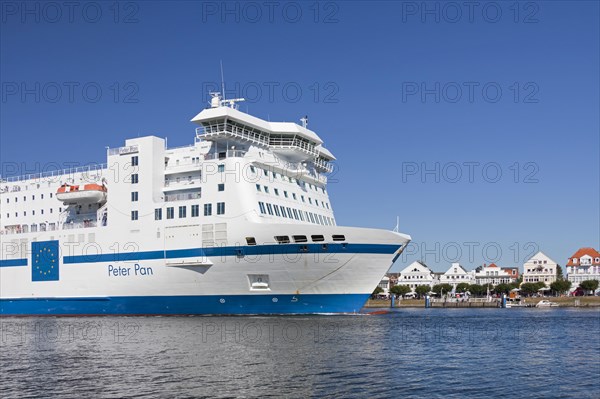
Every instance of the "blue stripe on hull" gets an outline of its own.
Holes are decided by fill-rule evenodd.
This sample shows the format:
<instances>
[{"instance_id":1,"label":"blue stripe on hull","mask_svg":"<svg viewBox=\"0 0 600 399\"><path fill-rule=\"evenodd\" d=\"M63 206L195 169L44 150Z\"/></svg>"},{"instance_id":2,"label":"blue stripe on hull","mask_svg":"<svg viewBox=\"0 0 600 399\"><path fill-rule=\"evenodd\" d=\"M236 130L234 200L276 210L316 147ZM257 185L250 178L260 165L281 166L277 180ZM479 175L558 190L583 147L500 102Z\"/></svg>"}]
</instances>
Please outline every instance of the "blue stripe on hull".
<instances>
[{"instance_id":1,"label":"blue stripe on hull","mask_svg":"<svg viewBox=\"0 0 600 399\"><path fill-rule=\"evenodd\" d=\"M319 313L347 313L358 312L362 307L368 298L370 294L321 294L299 295L234 295L212 296L129 296L98 298L72 298L12 299L0 300L0 316L51 315L195 315L220 314L238 315L249 314L296 314Z\"/></svg>"}]
</instances>

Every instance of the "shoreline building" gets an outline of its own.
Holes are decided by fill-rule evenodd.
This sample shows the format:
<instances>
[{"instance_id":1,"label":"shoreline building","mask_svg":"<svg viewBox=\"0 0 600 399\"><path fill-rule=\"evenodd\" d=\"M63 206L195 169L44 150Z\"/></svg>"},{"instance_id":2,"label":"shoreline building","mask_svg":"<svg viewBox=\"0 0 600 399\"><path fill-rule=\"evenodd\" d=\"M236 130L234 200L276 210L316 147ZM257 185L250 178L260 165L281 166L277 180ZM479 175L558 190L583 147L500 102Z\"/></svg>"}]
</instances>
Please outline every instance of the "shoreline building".
<instances>
[{"instance_id":1,"label":"shoreline building","mask_svg":"<svg viewBox=\"0 0 600 399\"><path fill-rule=\"evenodd\" d=\"M455 290L458 284L463 283L473 284L475 280L474 272L469 272L458 263L452 263L449 269L444 273L440 277L440 283L445 284L449 284L453 286L453 290Z\"/></svg>"},{"instance_id":2,"label":"shoreline building","mask_svg":"<svg viewBox=\"0 0 600 399\"><path fill-rule=\"evenodd\" d=\"M414 293L416 287L422 285L426 285L431 288L434 284L434 272L424 263L420 261L415 261L401 271L398 277L397 284L400 285L408 285L411 289Z\"/></svg>"},{"instance_id":3,"label":"shoreline building","mask_svg":"<svg viewBox=\"0 0 600 399\"><path fill-rule=\"evenodd\" d=\"M548 288L555 280L556 282L558 264L542 252L540 251L523 264L523 282L528 283L543 282Z\"/></svg>"},{"instance_id":4,"label":"shoreline building","mask_svg":"<svg viewBox=\"0 0 600 399\"><path fill-rule=\"evenodd\" d=\"M511 283L516 281L511 274L504 269L497 266L497 265L493 263L489 265L484 264L483 266L478 267L475 271L475 283L481 285L486 285L490 284L494 286L498 284L505 283Z\"/></svg>"},{"instance_id":5,"label":"shoreline building","mask_svg":"<svg viewBox=\"0 0 600 399\"><path fill-rule=\"evenodd\" d=\"M572 282L573 285L571 289L577 288L582 281L589 280L600 280L600 253L592 247L584 247L575 252L568 260L566 267L567 279Z\"/></svg>"}]
</instances>

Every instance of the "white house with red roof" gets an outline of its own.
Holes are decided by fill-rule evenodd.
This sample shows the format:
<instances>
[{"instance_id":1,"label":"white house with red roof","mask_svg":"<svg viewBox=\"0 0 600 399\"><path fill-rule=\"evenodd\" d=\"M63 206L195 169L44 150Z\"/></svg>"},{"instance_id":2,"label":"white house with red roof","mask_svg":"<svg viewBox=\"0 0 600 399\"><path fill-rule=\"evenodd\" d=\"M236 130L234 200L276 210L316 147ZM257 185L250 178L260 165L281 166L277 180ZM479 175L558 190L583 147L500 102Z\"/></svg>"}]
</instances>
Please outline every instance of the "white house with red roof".
<instances>
[{"instance_id":1,"label":"white house with red roof","mask_svg":"<svg viewBox=\"0 0 600 399\"><path fill-rule=\"evenodd\" d=\"M552 282L556 281L556 277L558 264L542 252L540 251L534 255L534 256L524 263L523 270L523 282L527 283L544 282L548 288Z\"/></svg>"},{"instance_id":2,"label":"white house with red roof","mask_svg":"<svg viewBox=\"0 0 600 399\"><path fill-rule=\"evenodd\" d=\"M572 288L576 288L582 281L589 280L600 280L600 254L596 249L589 247L581 248L577 251L568 259L568 263L566 265L567 279L573 283Z\"/></svg>"},{"instance_id":3,"label":"white house with red roof","mask_svg":"<svg viewBox=\"0 0 600 399\"><path fill-rule=\"evenodd\" d=\"M478 267L475 271L475 283L481 285L496 285L502 283L510 283L514 281L513 276L509 272L493 263L489 265L484 264L483 266Z\"/></svg>"}]
</instances>

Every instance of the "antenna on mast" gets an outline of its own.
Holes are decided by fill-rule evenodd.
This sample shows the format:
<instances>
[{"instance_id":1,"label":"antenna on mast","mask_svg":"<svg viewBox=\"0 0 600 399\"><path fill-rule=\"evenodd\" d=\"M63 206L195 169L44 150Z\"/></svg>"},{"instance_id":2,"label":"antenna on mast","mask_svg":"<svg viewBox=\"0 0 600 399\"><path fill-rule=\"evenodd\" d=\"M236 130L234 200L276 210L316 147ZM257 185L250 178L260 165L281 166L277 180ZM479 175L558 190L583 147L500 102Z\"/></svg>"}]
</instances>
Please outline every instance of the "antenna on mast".
<instances>
[{"instance_id":1,"label":"antenna on mast","mask_svg":"<svg viewBox=\"0 0 600 399\"><path fill-rule=\"evenodd\" d=\"M397 222L395 228L392 230L395 232L399 232L399 216L397 216Z\"/></svg>"},{"instance_id":2,"label":"antenna on mast","mask_svg":"<svg viewBox=\"0 0 600 399\"><path fill-rule=\"evenodd\" d=\"M224 75L223 71L223 67L222 60L220 60L221 77L222 83L222 97L224 101L226 99L225 90Z\"/></svg>"}]
</instances>

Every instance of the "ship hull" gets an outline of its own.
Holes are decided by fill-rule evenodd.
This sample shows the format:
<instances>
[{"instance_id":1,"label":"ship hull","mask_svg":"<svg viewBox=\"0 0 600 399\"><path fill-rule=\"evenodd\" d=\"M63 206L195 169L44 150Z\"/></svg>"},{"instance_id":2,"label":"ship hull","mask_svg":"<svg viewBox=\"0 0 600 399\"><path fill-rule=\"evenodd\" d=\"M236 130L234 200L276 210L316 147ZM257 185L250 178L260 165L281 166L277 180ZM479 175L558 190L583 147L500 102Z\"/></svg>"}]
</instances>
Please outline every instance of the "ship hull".
<instances>
[{"instance_id":1,"label":"ship hull","mask_svg":"<svg viewBox=\"0 0 600 399\"><path fill-rule=\"evenodd\" d=\"M56 265L59 269L54 276L40 264L38 253L52 253L52 241L33 244L31 252L27 258L3 261L0 265L0 316L50 315L180 315L350 313L358 312L408 242L405 236L394 233L374 230L388 237L386 243L341 243L228 246L213 248L185 248L174 250L151 250L132 253L79 254L69 256L66 249L55 248L57 256L46 256L50 260L60 260L46 265Z\"/></svg>"},{"instance_id":2,"label":"ship hull","mask_svg":"<svg viewBox=\"0 0 600 399\"><path fill-rule=\"evenodd\" d=\"M130 296L95 298L88 297L70 298L46 298L1 300L0 305L2 316L86 316L109 315L240 315L267 314L307 314L330 313L358 313L368 298L370 294L328 294L284 295L272 294L270 295L221 295L199 296Z\"/></svg>"}]
</instances>

